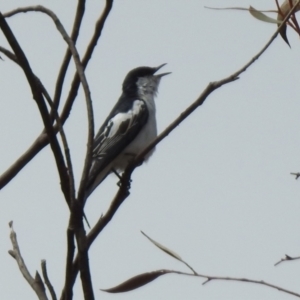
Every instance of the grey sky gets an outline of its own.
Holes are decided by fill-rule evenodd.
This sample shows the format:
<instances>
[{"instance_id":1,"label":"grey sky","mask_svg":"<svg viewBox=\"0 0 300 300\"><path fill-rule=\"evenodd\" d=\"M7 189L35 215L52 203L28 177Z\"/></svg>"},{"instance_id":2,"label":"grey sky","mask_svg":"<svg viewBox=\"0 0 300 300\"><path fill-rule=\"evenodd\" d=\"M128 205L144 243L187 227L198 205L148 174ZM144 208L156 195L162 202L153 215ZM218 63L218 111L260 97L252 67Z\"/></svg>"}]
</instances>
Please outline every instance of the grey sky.
<instances>
[{"instance_id":1,"label":"grey sky","mask_svg":"<svg viewBox=\"0 0 300 300\"><path fill-rule=\"evenodd\" d=\"M263 56L237 81L224 86L211 95L206 102L159 145L148 163L134 171L131 194L92 247L90 253L91 268L96 299L232 299L291 299L292 296L258 285L227 282L211 282L202 287L202 280L171 275L162 277L147 286L130 293L115 295L103 293L98 289L112 287L137 274L162 268L186 271L184 266L157 249L141 234L141 230L179 254L201 274L251 278L270 282L295 291L299 291L299 262L285 263L276 267L272 266L286 253L292 256L300 255L300 184L288 173L300 170L300 143L299 58L300 44L296 33L288 29L291 50L279 37ZM116 0L86 74L91 88L95 117L96 131L121 93L121 83L129 70L138 66L157 66L165 62L164 71L173 73L162 79L157 100L158 127L160 132L190 104L195 100L210 81L219 80L240 68L262 48L276 29L275 25L260 22L244 11L210 11L203 6L227 7L251 5L258 9L275 9L275 0L190 1L178 0L127 1ZM40 269L40 259L47 259L49 276L59 295L63 284L66 245L65 238L68 210L62 196L52 153L47 147L37 155L1 193L0 230L1 299L34 299L35 295L21 275L15 262L6 252L11 249L8 222L13 220L23 256L31 272ZM42 122L24 75L19 68L1 54L5 61L0 61L0 104L1 150L0 173L7 169L31 144L42 129ZM36 73L52 96L57 71L66 47L50 18L37 13L29 13L16 16L8 20ZM85 152L87 125L84 97L81 90L65 127L70 145L77 185L81 174ZM85 212L92 224L106 209L117 189L115 176L111 175L91 197ZM89 0L87 4L84 24L78 44L79 51L82 55L105 1ZM75 9L74 1L37 1L54 10L69 31ZM29 0L17 1L1 1L1 11L6 12L16 7L32 5ZM82 299L79 280L76 285L74 299ZM69 85L74 69L73 65L65 86L64 95L68 93ZM1 32L0 45L8 47Z\"/></svg>"}]
</instances>

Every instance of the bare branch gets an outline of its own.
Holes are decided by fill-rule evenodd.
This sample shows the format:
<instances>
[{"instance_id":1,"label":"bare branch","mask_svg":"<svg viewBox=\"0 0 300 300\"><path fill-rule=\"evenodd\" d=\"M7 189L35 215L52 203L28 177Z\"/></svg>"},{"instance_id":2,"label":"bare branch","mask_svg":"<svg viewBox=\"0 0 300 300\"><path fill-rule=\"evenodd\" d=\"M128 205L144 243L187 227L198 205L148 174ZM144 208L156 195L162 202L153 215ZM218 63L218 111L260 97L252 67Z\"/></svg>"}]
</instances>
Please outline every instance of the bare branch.
<instances>
[{"instance_id":1,"label":"bare branch","mask_svg":"<svg viewBox=\"0 0 300 300\"><path fill-rule=\"evenodd\" d=\"M70 198L66 199L69 206L70 208L70 204L75 200L75 184L73 168L72 164L70 151L65 133L59 116L56 110L52 100L50 96L45 88L39 79L36 77L37 80L39 84L43 94L52 110L52 112L56 121L57 126L61 137L65 155L68 172L69 180L69 194Z\"/></svg>"},{"instance_id":2,"label":"bare branch","mask_svg":"<svg viewBox=\"0 0 300 300\"><path fill-rule=\"evenodd\" d=\"M75 231L78 249L78 258L80 275L84 297L85 300L94 300L94 296L91 277L90 272L89 264L88 251L87 240L82 220L81 218L81 225L79 229Z\"/></svg>"},{"instance_id":3,"label":"bare branch","mask_svg":"<svg viewBox=\"0 0 300 300\"><path fill-rule=\"evenodd\" d=\"M82 286L84 295L84 299L89 300L93 300L94 297L91 278L89 265L88 252L87 242L86 235L84 228L82 214L83 213L82 206L78 201L74 201L72 205L71 214L69 219L69 223L67 233L67 257L66 272L65 285L62 294L61 299L66 300L72 299L72 288L74 283L73 280L73 262L75 245L74 244L74 235L75 235L77 244L78 254L77 253L78 261L78 269L80 272Z\"/></svg>"},{"instance_id":4,"label":"bare branch","mask_svg":"<svg viewBox=\"0 0 300 300\"><path fill-rule=\"evenodd\" d=\"M73 171L68 144L61 122L56 110L58 105L59 100L56 101L57 105L54 105L49 95L39 80L43 92L49 104L52 109L52 114L55 118L58 129L59 129L64 147L67 164L69 172L70 180L70 187L71 203L73 198L74 201L75 195L75 188ZM68 249L66 275L66 286L71 286L67 282L69 282L68 277L70 273L69 269L71 269L74 255L74 248L75 250L74 241L74 235L73 231L68 231ZM71 57L71 53L68 47L68 49L58 78L57 88L60 83L62 86L62 82L59 83L60 80L63 81L67 66L70 60L67 59L67 56ZM46 269L46 264L43 260L42 264L42 268L46 283L53 299L56 299L56 296L52 286L47 278ZM8 50L0 46L0 51L2 52L12 60L16 63L19 64L15 55ZM75 36L77 39L79 27L78 20L74 23L74 30L73 32ZM66 299L72 299L72 290L71 292L65 287L66 293ZM81 6L83 1L80 0L78 9L82 10ZM56 96L58 97L57 90L56 88ZM78 10L76 15L79 15ZM59 93L62 91L60 89Z\"/></svg>"},{"instance_id":5,"label":"bare branch","mask_svg":"<svg viewBox=\"0 0 300 300\"><path fill-rule=\"evenodd\" d=\"M35 279L31 276L21 255L20 249L17 241L17 237L15 232L13 229L13 224L12 220L9 224L11 230L10 237L12 244L13 248L14 249L9 251L9 253L16 261L23 276L35 292L40 300L46 300L48 299L45 292L45 288L42 282L38 273L36 275Z\"/></svg>"},{"instance_id":6,"label":"bare branch","mask_svg":"<svg viewBox=\"0 0 300 300\"><path fill-rule=\"evenodd\" d=\"M57 111L58 109L62 91L62 89L67 70L72 56L69 47L67 47L65 55L59 71L56 83L54 96L53 101L53 107L54 105L53 111ZM72 31L71 36L71 38L75 46L79 33L79 31L85 10L85 0L79 0L78 3ZM51 111L51 116L53 117L52 113Z\"/></svg>"},{"instance_id":7,"label":"bare branch","mask_svg":"<svg viewBox=\"0 0 300 300\"><path fill-rule=\"evenodd\" d=\"M119 189L108 210L105 214L106 215L102 215L96 224L87 235L87 251L91 245L100 233L103 230L113 217L115 213L123 202L129 195L130 194L128 188L124 185L122 185ZM79 256L77 255L73 263L72 269L72 273L70 277L70 284L73 286L75 282L79 269ZM65 300L64 295L64 290L61 297L61 300Z\"/></svg>"},{"instance_id":8,"label":"bare branch","mask_svg":"<svg viewBox=\"0 0 300 300\"><path fill-rule=\"evenodd\" d=\"M50 10L41 6L37 6L35 7L30 7L25 9L25 11L31 10L43 12L52 18L57 28L67 43L74 59L77 71L85 93L88 115L88 140L87 151L82 179L79 191L79 194L82 189L82 199L85 187L85 183L91 163L92 149L92 145L94 133L92 102L90 96L89 87L85 76L83 67L80 62L79 55L75 47L73 42L67 34L62 24L55 14ZM89 267L87 248L81 246L83 239L85 242L86 238L82 222L81 221L80 227L75 227L76 238L78 247L79 263L83 291L86 299L94 299L91 279ZM75 203L74 190L74 177L71 176L73 182L69 184L71 199L66 202L71 203L71 221L75 217L82 219L82 210L78 212L78 207ZM68 150L66 153L68 158L69 165L72 171L72 166ZM16 12L23 11L20 7ZM66 139L63 139L66 146Z\"/></svg>"},{"instance_id":9,"label":"bare branch","mask_svg":"<svg viewBox=\"0 0 300 300\"><path fill-rule=\"evenodd\" d=\"M290 173L291 175L295 176L296 181L300 176L300 173L299 172L297 173L292 173L294 172Z\"/></svg>"},{"instance_id":10,"label":"bare branch","mask_svg":"<svg viewBox=\"0 0 300 300\"><path fill-rule=\"evenodd\" d=\"M84 55L82 60L82 64L84 68L85 69L89 61L90 60L95 48L100 37L106 21L112 8L113 2L113 0L106 0L106 4L101 16L100 17L97 21L95 25L95 30L93 35L87 48L85 55ZM75 73L67 99L63 110L61 116L62 121L64 122L67 118L69 114L72 107L74 101L77 95L79 85L80 81L77 73Z\"/></svg>"},{"instance_id":11,"label":"bare branch","mask_svg":"<svg viewBox=\"0 0 300 300\"><path fill-rule=\"evenodd\" d=\"M49 139L52 151L54 155L57 167L59 174L63 192L67 200L68 198L69 185L68 182L68 176L61 149L58 142L50 120L49 114L41 91L34 74L24 53L7 23L4 18L0 12L0 26L6 38L14 52L20 65L22 68L25 74L32 91L33 97L37 104Z\"/></svg>"},{"instance_id":12,"label":"bare branch","mask_svg":"<svg viewBox=\"0 0 300 300\"><path fill-rule=\"evenodd\" d=\"M169 274L173 274L189 276L198 277L206 279L202 284L203 285L211 281L215 280L230 281L243 282L263 285L277 290L300 298L300 294L294 292L283 288L279 286L266 282L262 280L255 280L244 278L227 277L219 276L212 276L195 273L189 273L173 270L162 269L157 271L140 274L129 279L115 287L108 289L102 289L103 291L111 293L119 293L124 292L131 291L144 285L154 280L163 275Z\"/></svg>"},{"instance_id":13,"label":"bare branch","mask_svg":"<svg viewBox=\"0 0 300 300\"><path fill-rule=\"evenodd\" d=\"M42 260L41 263L42 272L44 279L46 285L51 295L52 299L53 300L57 300L56 294L54 289L50 281L47 273L46 260Z\"/></svg>"},{"instance_id":14,"label":"bare branch","mask_svg":"<svg viewBox=\"0 0 300 300\"><path fill-rule=\"evenodd\" d=\"M48 144L47 136L43 132L37 139L34 143L15 163L1 176L0 181L0 188L6 185L26 164L44 147ZM88 47L85 55L83 59L83 67L85 68L87 65L95 48L95 47L100 36L106 20L111 10L113 2L112 0L107 0L106 5L102 14L98 21L97 21L94 34ZM77 72L74 77L70 92L64 109L62 115L62 124L66 121L77 93L80 81ZM71 255L72 249L69 252L68 256L72 259L74 252L74 247ZM57 133L57 125L55 129ZM74 246L74 239L73 244ZM68 282L68 280L65 281ZM71 291L72 294L72 288Z\"/></svg>"},{"instance_id":15,"label":"bare branch","mask_svg":"<svg viewBox=\"0 0 300 300\"><path fill-rule=\"evenodd\" d=\"M39 286L39 289L43 291L43 293L47 294L46 293L46 290L44 284L40 275L38 271L36 271L35 277L34 281L35 280L37 286Z\"/></svg>"},{"instance_id":16,"label":"bare branch","mask_svg":"<svg viewBox=\"0 0 300 300\"><path fill-rule=\"evenodd\" d=\"M297 297L300 297L300 294L294 292L283 288L279 286L266 282L262 280L255 280L244 278L227 277L217 276L200 275L200 274L194 275L196 274L190 274L176 271L172 271L169 273L173 273L181 275L187 275L205 278L207 279L204 283L203 281L203 285L209 282L214 280L231 281L244 282L258 284L266 286L277 290L285 293L293 295Z\"/></svg>"},{"instance_id":17,"label":"bare branch","mask_svg":"<svg viewBox=\"0 0 300 300\"><path fill-rule=\"evenodd\" d=\"M285 253L285 257L281 259L281 260L274 264L274 266L276 266L285 261L289 261L296 260L300 259L300 256L296 257L292 257L286 254Z\"/></svg>"},{"instance_id":18,"label":"bare branch","mask_svg":"<svg viewBox=\"0 0 300 300\"><path fill-rule=\"evenodd\" d=\"M16 14L21 13L32 11L42 12L49 16L52 19L61 35L68 45L73 57L78 75L80 79L84 92L86 101L88 121L88 133L87 150L84 167L78 194L78 199L81 203L83 198L85 189L85 185L90 167L91 163L92 151L92 146L94 134L94 126L93 113L92 102L88 83L84 72L84 68L80 61L79 54L72 40L68 35L64 27L54 12L47 8L40 5L36 6L32 6L19 8L5 14L5 18L10 17Z\"/></svg>"},{"instance_id":19,"label":"bare branch","mask_svg":"<svg viewBox=\"0 0 300 300\"><path fill-rule=\"evenodd\" d=\"M0 52L4 53L6 56L17 64L19 65L19 63L16 57L12 52L5 48L0 46Z\"/></svg>"},{"instance_id":20,"label":"bare branch","mask_svg":"<svg viewBox=\"0 0 300 300\"><path fill-rule=\"evenodd\" d=\"M294 292L283 288L279 286L266 282L262 280L255 280L244 278L225 277L219 276L213 276L203 275L197 274L197 275L180 272L176 271L173 271L171 272L176 274L183 275L188 275L205 278L208 279L202 284L205 284L209 282L209 281L216 280L231 281L244 282L258 284L264 285L269 287L295 296L300 297L300 294Z\"/></svg>"},{"instance_id":21,"label":"bare branch","mask_svg":"<svg viewBox=\"0 0 300 300\"><path fill-rule=\"evenodd\" d=\"M52 112L56 121L58 129L60 133L64 149L66 160L68 170L69 180L70 199L66 199L68 204L70 205L70 203L75 197L75 188L74 177L71 159L70 152L68 145L67 139L57 112L55 109L53 102L44 86L40 80L37 76L35 76L41 90L50 107L52 108ZM20 65L16 57L13 53L6 49L2 47L0 47L0 52L2 52L13 61L20 66Z\"/></svg>"},{"instance_id":22,"label":"bare branch","mask_svg":"<svg viewBox=\"0 0 300 300\"><path fill-rule=\"evenodd\" d=\"M26 152L17 159L0 177L0 190L11 181L35 156L38 153L46 146L49 144L48 137L43 131L40 135L26 151ZM90 59L100 37L104 26L107 19L112 8L113 0L106 0L106 5L104 9L102 14L96 24L94 33L88 46L85 54L82 60L82 64L85 69ZM65 105L61 115L61 119L62 125L66 121L68 117L73 104L77 94L80 82L79 77L77 73L75 73L69 94ZM54 131L56 132L58 131L57 126Z\"/></svg>"},{"instance_id":23,"label":"bare branch","mask_svg":"<svg viewBox=\"0 0 300 300\"><path fill-rule=\"evenodd\" d=\"M73 229L69 227L67 231L67 250L66 267L65 278L65 282L61 298L61 300L70 300L73 298L73 294L72 289L73 285L72 274L73 274L72 270L72 266L74 255L75 250L74 233Z\"/></svg>"}]
</instances>

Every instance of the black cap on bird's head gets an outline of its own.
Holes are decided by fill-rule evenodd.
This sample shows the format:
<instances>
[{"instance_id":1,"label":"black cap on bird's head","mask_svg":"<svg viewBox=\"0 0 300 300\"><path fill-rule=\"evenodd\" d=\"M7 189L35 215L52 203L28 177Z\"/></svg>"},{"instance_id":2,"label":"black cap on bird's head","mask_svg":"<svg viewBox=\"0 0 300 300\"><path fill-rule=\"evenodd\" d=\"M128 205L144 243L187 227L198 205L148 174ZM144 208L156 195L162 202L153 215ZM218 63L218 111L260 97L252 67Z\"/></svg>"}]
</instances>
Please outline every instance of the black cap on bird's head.
<instances>
[{"instance_id":1,"label":"black cap on bird's head","mask_svg":"<svg viewBox=\"0 0 300 300\"><path fill-rule=\"evenodd\" d=\"M139 78L148 77L155 77L160 79L162 77L171 73L172 72L168 72L160 74L155 75L156 72L161 68L166 65L166 63L156 67L139 67L132 70L127 74L123 82L123 91L129 93L133 93L135 92L137 88L136 84L137 84Z\"/></svg>"}]
</instances>

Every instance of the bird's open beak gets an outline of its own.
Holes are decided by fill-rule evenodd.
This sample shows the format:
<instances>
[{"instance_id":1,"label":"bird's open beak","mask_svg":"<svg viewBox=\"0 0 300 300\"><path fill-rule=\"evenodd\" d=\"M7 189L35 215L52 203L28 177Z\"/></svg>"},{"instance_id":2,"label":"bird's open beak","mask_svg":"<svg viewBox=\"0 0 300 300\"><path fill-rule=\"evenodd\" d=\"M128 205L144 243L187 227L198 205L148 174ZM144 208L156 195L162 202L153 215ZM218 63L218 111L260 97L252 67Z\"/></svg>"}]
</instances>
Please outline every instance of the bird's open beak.
<instances>
[{"instance_id":1,"label":"bird's open beak","mask_svg":"<svg viewBox=\"0 0 300 300\"><path fill-rule=\"evenodd\" d=\"M154 75L156 77L160 77L160 78L166 75L171 74L171 72L167 72L165 73ZM167 64L165 63L157 67L155 72L156 72L164 66Z\"/></svg>"}]
</instances>

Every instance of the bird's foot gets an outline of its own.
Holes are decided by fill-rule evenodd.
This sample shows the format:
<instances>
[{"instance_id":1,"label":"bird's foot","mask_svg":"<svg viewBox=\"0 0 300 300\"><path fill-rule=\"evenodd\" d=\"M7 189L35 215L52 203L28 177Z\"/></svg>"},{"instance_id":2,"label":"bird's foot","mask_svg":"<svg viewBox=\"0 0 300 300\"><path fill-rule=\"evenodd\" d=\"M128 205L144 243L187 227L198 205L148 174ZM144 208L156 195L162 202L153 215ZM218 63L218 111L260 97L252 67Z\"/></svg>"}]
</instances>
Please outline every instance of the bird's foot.
<instances>
[{"instance_id":1,"label":"bird's foot","mask_svg":"<svg viewBox=\"0 0 300 300\"><path fill-rule=\"evenodd\" d=\"M130 190L131 186L131 184L132 180L130 178L129 181L125 183L126 185L126 189L129 190ZM121 177L119 182L118 180L117 186L120 187L124 184L124 179L122 178Z\"/></svg>"},{"instance_id":2,"label":"bird's foot","mask_svg":"<svg viewBox=\"0 0 300 300\"><path fill-rule=\"evenodd\" d=\"M124 179L113 167L112 170L112 171L119 179L118 183L117 181L117 186L120 187L123 185L125 180ZM127 190L129 190L131 188L131 184L132 180L130 178L129 181L125 183L126 185Z\"/></svg>"},{"instance_id":3,"label":"bird's foot","mask_svg":"<svg viewBox=\"0 0 300 300\"><path fill-rule=\"evenodd\" d=\"M122 178L122 176L113 168L112 167L112 171L119 179L120 181Z\"/></svg>"}]
</instances>

